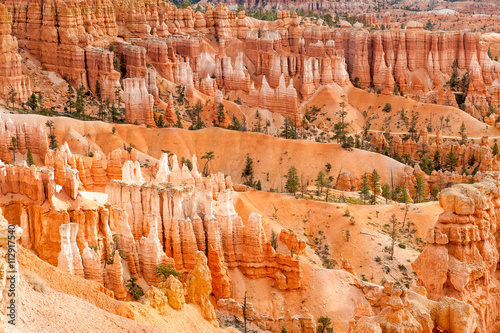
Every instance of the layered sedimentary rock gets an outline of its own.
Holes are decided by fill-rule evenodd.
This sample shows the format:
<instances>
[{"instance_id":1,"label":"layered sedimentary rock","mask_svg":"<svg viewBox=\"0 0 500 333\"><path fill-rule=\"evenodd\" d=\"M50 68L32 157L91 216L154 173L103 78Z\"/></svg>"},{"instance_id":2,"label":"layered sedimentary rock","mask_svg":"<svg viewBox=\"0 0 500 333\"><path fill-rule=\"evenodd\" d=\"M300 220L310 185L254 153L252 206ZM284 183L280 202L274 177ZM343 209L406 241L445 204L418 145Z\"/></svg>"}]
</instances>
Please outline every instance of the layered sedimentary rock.
<instances>
[{"instance_id":1,"label":"layered sedimentary rock","mask_svg":"<svg viewBox=\"0 0 500 333\"><path fill-rule=\"evenodd\" d=\"M48 70L57 72L75 86L83 86L109 100L114 100L120 71L125 78L148 78L146 86L158 106L165 107L156 91L154 79L148 75L152 65L161 77L178 85L186 87L186 97L191 98L197 89L212 97L217 89L245 91L252 104L291 116L295 113L296 98L309 99L321 84L347 86L353 82L356 86L402 93L420 101L457 106L451 89L445 88L454 70L460 78L469 71L471 82L465 101L466 111L479 118L486 115L490 106L496 107L498 99L494 85L500 78L500 63L489 58L485 49L479 42L479 35L467 32L432 32L424 30L419 22L408 22L405 28L395 27L388 30L370 32L357 23L353 26L344 21L340 29L333 29L286 12L279 11L276 24L251 22L242 11L237 15L222 4L213 9L208 7L205 13L195 12L190 8L180 9L170 4L140 0L112 2L107 0L69 4L63 1L37 2L3 0L9 12L3 15L5 21L13 17L13 34L20 39L20 44L41 61ZM12 61L13 73L4 74L17 83L22 82L19 61ZM202 34L216 37L220 44L215 49L205 48ZM260 94L252 90L252 83L256 83L264 76ZM22 92L18 97L24 100L30 89L14 88ZM117 36L124 37L126 42L113 41L113 47L108 43ZM288 83L291 79L302 83L294 88ZM3 37L10 40L8 23ZM167 122L176 121L169 111ZM236 46L239 52L226 52Z\"/></svg>"},{"instance_id":2,"label":"layered sedimentary rock","mask_svg":"<svg viewBox=\"0 0 500 333\"><path fill-rule=\"evenodd\" d=\"M196 264L187 277L187 291L188 297L187 301L200 305L204 318L218 326L216 319L215 309L209 299L209 296L212 290L212 282L210 270L207 264L207 259L204 253L198 250L194 255Z\"/></svg>"},{"instance_id":3,"label":"layered sedimentary rock","mask_svg":"<svg viewBox=\"0 0 500 333\"><path fill-rule=\"evenodd\" d=\"M283 74L280 78L279 84L276 89L272 89L267 82L265 77L263 77L260 91L255 88L253 82L250 89L249 94L247 97L247 105L251 107L257 107L270 110L272 112L277 112L289 117L294 117L297 113L298 109L297 108L298 102L296 89L295 89L291 80L287 87Z\"/></svg>"},{"instance_id":4,"label":"layered sedimentary rock","mask_svg":"<svg viewBox=\"0 0 500 333\"><path fill-rule=\"evenodd\" d=\"M61 251L58 257L58 268L68 272L82 277L84 276L82 260L78 247L76 243L76 239L78 231L78 224L74 223L60 225L61 247Z\"/></svg>"},{"instance_id":5,"label":"layered sedimentary rock","mask_svg":"<svg viewBox=\"0 0 500 333\"><path fill-rule=\"evenodd\" d=\"M21 101L25 101L31 93L30 79L22 74L22 59L18 52L18 46L17 39L11 35L12 16L4 5L0 3L0 54L2 55L0 59L0 97L6 100Z\"/></svg>"},{"instance_id":6,"label":"layered sedimentary rock","mask_svg":"<svg viewBox=\"0 0 500 333\"><path fill-rule=\"evenodd\" d=\"M260 329L273 332L281 332L283 328L290 332L313 333L317 332L316 323L313 316L308 312L307 308L303 307L300 312L292 315L288 309L284 316L276 318L256 311L252 302L245 302L247 320L258 326ZM243 316L243 304L238 303L235 299L230 298L228 299L219 299L217 303L217 309L222 312L228 312L239 316Z\"/></svg>"},{"instance_id":7,"label":"layered sedimentary rock","mask_svg":"<svg viewBox=\"0 0 500 333\"><path fill-rule=\"evenodd\" d=\"M439 202L444 211L439 217L435 226L429 229L426 238L427 244L422 253L412 265L418 276L418 282L426 288L429 298L435 300L446 299L446 296L452 296L471 305L477 314L479 332L492 332L497 331L499 324L499 317L496 300L498 296L498 282L495 275L499 258L496 234L497 230L498 192L499 182L497 173L486 176L480 183L472 184L460 184L443 190L439 196Z\"/></svg>"},{"instance_id":8,"label":"layered sedimentary rock","mask_svg":"<svg viewBox=\"0 0 500 333\"><path fill-rule=\"evenodd\" d=\"M206 252L213 277L214 291L223 297L230 294L230 279L226 272L228 268L237 267L249 276L254 278L269 276L277 280L282 289L293 289L300 286L300 270L296 261L289 257L275 253L264 235L259 215L251 216L245 225L235 212L232 203L233 194L229 183L219 176L203 180L196 169L190 172L185 165L181 170L174 157L172 169L168 168L168 158L162 158L157 175L157 183L171 183L177 187L163 187L112 182L108 185L109 202L127 211L129 226L135 242L140 241L140 248L144 247L149 238L148 251L138 251L143 265L143 273L153 275L152 267L166 261L172 265L171 259L175 260L175 267L182 272L191 270L195 266L194 253L197 249ZM146 258L155 258L152 263L144 266ZM206 247L207 241L210 246Z\"/></svg>"},{"instance_id":9,"label":"layered sedimentary rock","mask_svg":"<svg viewBox=\"0 0 500 333\"><path fill-rule=\"evenodd\" d=\"M452 298L446 297L439 301L428 300L425 296L425 290L414 289L413 291L396 287L393 282L386 282L383 287L361 283L360 287L365 295L366 301L360 300L356 306L355 313L350 323L350 331L357 333L366 332L377 332L381 333L398 332L431 332L438 330L449 332L475 332L478 327L478 317L472 306Z\"/></svg>"},{"instance_id":10,"label":"layered sedimentary rock","mask_svg":"<svg viewBox=\"0 0 500 333\"><path fill-rule=\"evenodd\" d=\"M3 195L19 194L29 197L18 197L2 206L12 224L23 226L22 244L28 248L35 250L42 259L67 271L100 282L113 291L118 299L126 299L128 294L124 286L122 261L126 261L131 275L143 277L148 284L156 285L162 281L155 273L155 267L160 265L171 266L187 275L196 265L195 251L202 251L206 254L212 277L212 289L217 298L230 296L232 287L227 269L238 268L249 278L273 278L280 289L291 290L300 287L301 272L298 261L288 255L276 254L265 235L260 216L253 213L245 223L235 212L232 201L233 197L231 180L220 174L203 179L195 167L191 172L185 165L181 169L174 154L171 169L166 153L160 161L154 185L145 185L138 162L125 161L122 168L123 181L111 181L106 188L109 204L94 202L89 207L69 206L57 210L51 207L52 197L57 193L53 170L45 168L5 165L0 173L0 186ZM69 168L79 160L64 146L54 154L47 154L56 166L61 164L60 181L64 181L63 190L71 197L59 197L70 201L78 196L78 170ZM119 150L111 153L117 168L121 163L122 158L128 159L134 154ZM99 175L106 175L104 168L100 171ZM178 293L177 287L173 286L174 292ZM196 166L196 156L193 161Z\"/></svg>"},{"instance_id":11,"label":"layered sedimentary rock","mask_svg":"<svg viewBox=\"0 0 500 333\"><path fill-rule=\"evenodd\" d=\"M282 229L279 235L279 240L283 242L288 248L291 252L298 255L303 254L306 247L306 241L298 238L298 236L294 233L286 229Z\"/></svg>"},{"instance_id":12,"label":"layered sedimentary rock","mask_svg":"<svg viewBox=\"0 0 500 333\"><path fill-rule=\"evenodd\" d=\"M126 121L130 124L143 124L151 126L155 126L153 115L154 97L148 93L145 80L144 78L130 78L123 80L124 90L125 113Z\"/></svg>"},{"instance_id":13,"label":"layered sedimentary rock","mask_svg":"<svg viewBox=\"0 0 500 333\"><path fill-rule=\"evenodd\" d=\"M51 203L55 191L56 184L54 180L54 174L52 170L45 168L40 168L33 166L30 168L20 165L0 165L0 186L3 195L12 194L20 194L25 195L39 205L43 204L46 200Z\"/></svg>"},{"instance_id":14,"label":"layered sedimentary rock","mask_svg":"<svg viewBox=\"0 0 500 333\"><path fill-rule=\"evenodd\" d=\"M180 310L184 307L185 301L185 295L184 297L185 292L183 284L176 278L171 274L164 283L159 287L164 289L165 293L168 298L168 303L172 308L176 310Z\"/></svg>"},{"instance_id":15,"label":"layered sedimentary rock","mask_svg":"<svg viewBox=\"0 0 500 333\"><path fill-rule=\"evenodd\" d=\"M38 123L31 125L24 123L13 122L10 118L0 118L0 159L7 163L12 163L15 159L14 153L27 154L28 150L44 159L49 149L47 134L43 125Z\"/></svg>"}]
</instances>

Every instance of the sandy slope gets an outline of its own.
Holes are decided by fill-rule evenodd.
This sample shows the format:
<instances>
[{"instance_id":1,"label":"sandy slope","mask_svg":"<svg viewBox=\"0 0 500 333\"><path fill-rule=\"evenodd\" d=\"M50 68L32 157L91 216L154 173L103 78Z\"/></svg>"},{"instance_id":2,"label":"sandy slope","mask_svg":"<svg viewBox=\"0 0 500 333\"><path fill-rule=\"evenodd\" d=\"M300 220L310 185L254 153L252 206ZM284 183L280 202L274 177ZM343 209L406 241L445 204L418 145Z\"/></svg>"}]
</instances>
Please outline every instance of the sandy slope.
<instances>
[{"instance_id":1,"label":"sandy slope","mask_svg":"<svg viewBox=\"0 0 500 333\"><path fill-rule=\"evenodd\" d=\"M398 228L402 227L405 211L405 206L401 204L383 205L352 205L328 203L310 200L296 199L290 195L253 191L236 194L235 203L236 210L245 222L252 211L262 215L268 239L271 233L271 228L278 232L283 228L289 228L312 244L321 231L326 237L324 243L330 246L331 258L340 263L341 258L346 258L354 266L358 276L364 275L368 280L378 283L384 278L402 279L398 265L403 264L411 272L410 262L414 261L419 253L416 246L410 246L410 242L402 238L399 240L407 245L406 249L395 247L395 257L393 261L388 260L388 254L383 251L384 247L391 244L391 240L387 233L382 233L385 224L389 223L391 215L395 214L399 222ZM442 211L437 201L427 203L409 205L407 220L415 224L410 229L417 229L411 243L416 244L416 238L425 239L427 229L435 224L437 217ZM306 256L309 261L321 262L311 250ZM348 207L351 216L354 216L355 225L351 225L350 218L343 216ZM383 272L383 266L391 267L390 275ZM373 259L378 255L383 260L379 264ZM346 241L346 229L350 234L350 240ZM276 220L273 205L278 208Z\"/></svg>"},{"instance_id":2,"label":"sandy slope","mask_svg":"<svg viewBox=\"0 0 500 333\"><path fill-rule=\"evenodd\" d=\"M43 261L30 251L19 246L19 263L21 275L34 273L40 277L47 289L45 293L36 292L22 279L20 286L20 303L21 325L17 327L18 331L13 330L9 332L141 332L166 332L170 333L193 332L230 332L215 328L201 316L199 307L188 303L182 311L176 311L168 307L162 316L156 310L137 302L120 302L109 296L110 292L99 284L67 273Z\"/></svg>"},{"instance_id":3,"label":"sandy slope","mask_svg":"<svg viewBox=\"0 0 500 333\"><path fill-rule=\"evenodd\" d=\"M406 111L406 116L411 120L411 111L415 110L419 117L417 123L417 130L423 129L430 123L433 129L430 133L434 134L440 127L440 117L450 118L448 125L443 121L444 127L442 130L442 135L450 135L457 136L463 121L466 126L468 136L479 138L485 135L492 136L500 136L500 131L483 123L457 108L432 104L417 102L411 99L399 96L369 93L363 90L351 87L346 89L349 103L362 113L365 109L369 117L373 117L371 130L389 130L392 132L400 132L407 131L408 127L402 121L400 114L403 107ZM388 113L382 111L386 103L390 103L392 107L392 111Z\"/></svg>"},{"instance_id":4,"label":"sandy slope","mask_svg":"<svg viewBox=\"0 0 500 333\"><path fill-rule=\"evenodd\" d=\"M51 117L55 125L58 143L68 142L72 151L85 155L90 144L92 152L101 150L106 154L112 150L132 143L139 151L153 157L143 156L142 161L153 165L164 150L189 158L195 153L198 157L198 166L201 171L205 162L199 158L208 151L214 151L216 157L210 164L211 171L219 171L229 175L237 182L239 182L247 153L254 160L253 167L256 179L261 180L264 188L283 188L286 182L285 175L290 166L294 165L303 176L304 182L313 181L319 171L324 169L325 163L331 163L332 167L330 174L336 177L340 169L359 175L365 172L370 172L374 169L387 171L381 173L383 182L389 182L390 170L393 170L395 182L399 182L404 165L383 155L356 149L348 151L335 144L318 143L305 140L287 140L256 133L231 131L215 128L192 131L176 129L151 129L141 126L112 124L100 122L84 122L63 117ZM48 118L36 115L9 115L13 120L31 123L36 122L45 123ZM116 134L112 133L112 127L116 127Z\"/></svg>"}]
</instances>

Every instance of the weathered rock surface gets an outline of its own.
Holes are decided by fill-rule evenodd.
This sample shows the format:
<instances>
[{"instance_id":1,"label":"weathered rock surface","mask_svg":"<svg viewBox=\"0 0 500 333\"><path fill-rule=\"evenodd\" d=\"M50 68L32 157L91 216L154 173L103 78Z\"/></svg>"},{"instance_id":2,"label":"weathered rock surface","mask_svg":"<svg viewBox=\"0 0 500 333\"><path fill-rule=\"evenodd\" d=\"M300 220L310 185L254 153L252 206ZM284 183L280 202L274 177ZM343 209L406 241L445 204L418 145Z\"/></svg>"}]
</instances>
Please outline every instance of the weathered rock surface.
<instances>
[{"instance_id":1,"label":"weathered rock surface","mask_svg":"<svg viewBox=\"0 0 500 333\"><path fill-rule=\"evenodd\" d=\"M17 39L11 35L12 16L8 11L7 7L0 3L0 54L2 55L0 58L0 97L6 100L11 98L15 101L26 101L31 93L30 79L22 74L22 70L21 57L18 52L18 46Z\"/></svg>"},{"instance_id":2,"label":"weathered rock surface","mask_svg":"<svg viewBox=\"0 0 500 333\"><path fill-rule=\"evenodd\" d=\"M483 332L493 332L498 325L498 316L495 299L498 292L497 288L498 282L495 275L499 258L497 239L498 182L498 174L492 174L485 177L480 183L472 184L460 184L443 190L438 197L444 211L439 217L436 225L428 231L426 248L412 265L417 273L419 283L426 288L429 298L436 300L443 300L447 296L454 297L471 305L477 314L478 318L478 329Z\"/></svg>"},{"instance_id":3,"label":"weathered rock surface","mask_svg":"<svg viewBox=\"0 0 500 333\"><path fill-rule=\"evenodd\" d=\"M207 263L207 259L203 252L197 251L194 256L195 258L195 265L187 277L187 290L188 296L187 301L200 305L204 317L216 326L217 326L215 310L208 297L212 290L211 274Z\"/></svg>"}]
</instances>

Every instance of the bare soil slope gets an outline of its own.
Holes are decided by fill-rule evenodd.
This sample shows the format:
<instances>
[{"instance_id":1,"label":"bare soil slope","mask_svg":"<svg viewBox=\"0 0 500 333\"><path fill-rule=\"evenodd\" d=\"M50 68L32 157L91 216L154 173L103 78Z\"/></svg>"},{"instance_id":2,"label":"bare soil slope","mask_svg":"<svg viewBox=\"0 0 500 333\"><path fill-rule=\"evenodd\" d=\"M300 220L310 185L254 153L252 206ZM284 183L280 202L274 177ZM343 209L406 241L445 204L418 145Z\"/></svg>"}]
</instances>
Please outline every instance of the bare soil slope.
<instances>
[{"instance_id":1,"label":"bare soil slope","mask_svg":"<svg viewBox=\"0 0 500 333\"><path fill-rule=\"evenodd\" d=\"M322 251L327 244L331 253L330 258L340 264L342 258L347 259L354 268L359 278L364 275L366 279L379 284L382 278L406 282L404 272L410 277L412 270L410 265L420 253L418 244L424 245L419 239L423 240L429 227L433 226L442 210L438 202L432 202L409 205L405 221L406 206L402 204L376 205L354 205L331 203L309 200L298 199L290 195L252 191L236 194L235 207L238 213L245 221L252 211L260 214L266 227L266 232L268 239L273 228L278 235L282 228L291 229L301 238L308 241L309 246ZM390 221L393 213L397 220L397 237L394 254L394 260L390 260L389 255L383 248L391 245L391 239L388 234L392 225ZM305 257L311 262L315 262L321 265L321 260L310 250ZM350 217L344 216L348 209ZM398 244L404 244L405 248L401 248ZM402 264L406 269L397 267ZM380 262L374 259L380 256ZM280 251L287 251L284 246ZM274 207L279 208L276 212ZM410 225L408 230L408 221Z\"/></svg>"},{"instance_id":2,"label":"bare soil slope","mask_svg":"<svg viewBox=\"0 0 500 333\"><path fill-rule=\"evenodd\" d=\"M232 131L216 128L211 128L195 131L170 128L159 129L147 128L142 126L111 124L97 121L85 122L63 117L52 117L59 145L67 141L72 151L83 155L90 151L101 151L107 154L114 149L132 144L145 155L141 158L142 162L151 165L162 155L162 150L177 154L178 158L185 157L190 159L194 153L198 158L198 168L203 170L204 162L201 158L206 152L214 151L216 157L209 165L211 172L222 172L232 177L233 181L239 182L247 154L253 159L253 167L255 174L255 180L261 180L264 189L275 188L282 190L286 182L284 176L292 165L296 167L304 182L313 182L319 171L324 169L326 163L333 165L330 174L336 177L340 170L349 171L357 176L374 169L381 170L382 182L387 183L390 179L390 170L393 171L395 182L399 184L404 165L383 155L356 149L349 151L342 148L337 144L320 143L304 140L287 140L257 133ZM31 123L37 122L44 124L49 118L36 115L9 115L13 120ZM112 130L113 126L116 130L115 135Z\"/></svg>"}]
</instances>

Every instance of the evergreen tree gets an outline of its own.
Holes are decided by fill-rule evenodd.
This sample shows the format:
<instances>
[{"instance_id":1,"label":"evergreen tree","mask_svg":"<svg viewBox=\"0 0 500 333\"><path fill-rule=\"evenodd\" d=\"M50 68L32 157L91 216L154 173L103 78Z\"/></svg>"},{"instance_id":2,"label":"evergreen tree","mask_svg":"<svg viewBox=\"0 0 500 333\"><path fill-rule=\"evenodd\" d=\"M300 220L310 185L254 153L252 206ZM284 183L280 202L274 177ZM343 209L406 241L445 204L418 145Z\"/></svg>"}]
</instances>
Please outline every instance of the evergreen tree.
<instances>
[{"instance_id":1,"label":"evergreen tree","mask_svg":"<svg viewBox=\"0 0 500 333\"><path fill-rule=\"evenodd\" d=\"M18 94L11 85L9 92L8 91L8 96L6 100L7 106L8 108L9 106L9 102L11 102L13 107L15 107L15 98Z\"/></svg>"},{"instance_id":2,"label":"evergreen tree","mask_svg":"<svg viewBox=\"0 0 500 333\"><path fill-rule=\"evenodd\" d=\"M369 182L372 192L372 196L370 202L372 204L376 204L376 199L377 195L379 195L381 190L380 187L380 176L376 170L375 168L370 176Z\"/></svg>"},{"instance_id":3,"label":"evergreen tree","mask_svg":"<svg viewBox=\"0 0 500 333\"><path fill-rule=\"evenodd\" d=\"M466 127L464 122L462 122L459 133L461 137L461 144L465 144L467 141Z\"/></svg>"},{"instance_id":4,"label":"evergreen tree","mask_svg":"<svg viewBox=\"0 0 500 333\"><path fill-rule=\"evenodd\" d=\"M436 186L432 188L431 192L431 196L433 200L437 200L437 196L439 192L439 188Z\"/></svg>"},{"instance_id":5,"label":"evergreen tree","mask_svg":"<svg viewBox=\"0 0 500 333\"><path fill-rule=\"evenodd\" d=\"M34 159L32 153L30 149L28 149L27 152L27 165L30 166L35 165Z\"/></svg>"},{"instance_id":6,"label":"evergreen tree","mask_svg":"<svg viewBox=\"0 0 500 333\"><path fill-rule=\"evenodd\" d=\"M395 189L393 193L392 194L393 200L399 201L399 197L401 196L402 190L401 186L399 184Z\"/></svg>"},{"instance_id":7,"label":"evergreen tree","mask_svg":"<svg viewBox=\"0 0 500 333\"><path fill-rule=\"evenodd\" d=\"M493 156L497 155L499 151L499 148L497 142L495 142L493 146L492 151Z\"/></svg>"},{"instance_id":8,"label":"evergreen tree","mask_svg":"<svg viewBox=\"0 0 500 333\"><path fill-rule=\"evenodd\" d=\"M52 149L57 149L58 145L58 143L56 139L56 135L54 133L55 126L52 120L48 120L45 125L49 128L49 136L48 134L49 142L49 148Z\"/></svg>"},{"instance_id":9,"label":"evergreen tree","mask_svg":"<svg viewBox=\"0 0 500 333\"><path fill-rule=\"evenodd\" d=\"M325 316L320 316L322 317L318 318L318 322L319 324L317 328L317 333L328 333L328 332L333 329L331 328L332 322L330 318Z\"/></svg>"},{"instance_id":10,"label":"evergreen tree","mask_svg":"<svg viewBox=\"0 0 500 333\"><path fill-rule=\"evenodd\" d=\"M435 153L433 158L434 170L438 171L441 170L441 156L439 150L440 149L436 149Z\"/></svg>"},{"instance_id":11,"label":"evergreen tree","mask_svg":"<svg viewBox=\"0 0 500 333\"><path fill-rule=\"evenodd\" d=\"M322 192L323 188L326 184L325 177L325 175L323 171L319 171L319 172L315 181L316 182L317 192L319 196Z\"/></svg>"},{"instance_id":12,"label":"evergreen tree","mask_svg":"<svg viewBox=\"0 0 500 333\"><path fill-rule=\"evenodd\" d=\"M85 93L85 89L82 84L82 86L76 91L76 100L74 104L75 110L77 114L82 115L84 114L84 109L85 105L84 101Z\"/></svg>"},{"instance_id":13,"label":"evergreen tree","mask_svg":"<svg viewBox=\"0 0 500 333\"><path fill-rule=\"evenodd\" d=\"M406 183L403 183L403 185L401 189L401 191L398 198L398 202L403 203L409 203L410 201L410 197L407 190Z\"/></svg>"},{"instance_id":14,"label":"evergreen tree","mask_svg":"<svg viewBox=\"0 0 500 333\"><path fill-rule=\"evenodd\" d=\"M342 102L338 105L342 108L338 112L337 110L336 115L338 122L334 124L334 133L335 131L334 137L337 141L337 143L341 143L344 148L347 148L347 129L348 125L345 121L345 117L347 116L347 111L345 111L345 106L346 106L345 102Z\"/></svg>"},{"instance_id":15,"label":"evergreen tree","mask_svg":"<svg viewBox=\"0 0 500 333\"><path fill-rule=\"evenodd\" d=\"M38 101L37 97L35 93L32 93L28 99L27 103L26 103L29 108L34 112L37 111L38 107Z\"/></svg>"},{"instance_id":16,"label":"evergreen tree","mask_svg":"<svg viewBox=\"0 0 500 333\"><path fill-rule=\"evenodd\" d=\"M256 116L256 123L254 125L253 132L257 132L261 133L262 131L262 118L259 111L257 109Z\"/></svg>"},{"instance_id":17,"label":"evergreen tree","mask_svg":"<svg viewBox=\"0 0 500 333\"><path fill-rule=\"evenodd\" d=\"M224 105L221 103L220 103L217 110L217 124L219 127L223 126L224 123L226 118Z\"/></svg>"},{"instance_id":18,"label":"evergreen tree","mask_svg":"<svg viewBox=\"0 0 500 333\"><path fill-rule=\"evenodd\" d=\"M95 89L95 94L98 100L100 101L102 97L101 95L102 95L100 84L98 80L96 80Z\"/></svg>"},{"instance_id":19,"label":"evergreen tree","mask_svg":"<svg viewBox=\"0 0 500 333\"><path fill-rule=\"evenodd\" d=\"M209 174L209 170L208 165L212 159L213 160L215 158L214 151L209 151L211 152L207 152L200 158L206 160L202 173L204 177L207 177Z\"/></svg>"},{"instance_id":20,"label":"evergreen tree","mask_svg":"<svg viewBox=\"0 0 500 333\"><path fill-rule=\"evenodd\" d=\"M159 128L163 128L165 126L164 122L164 119L162 115L156 116L156 114L154 114L154 119L157 127Z\"/></svg>"},{"instance_id":21,"label":"evergreen tree","mask_svg":"<svg viewBox=\"0 0 500 333\"><path fill-rule=\"evenodd\" d=\"M286 139L294 139L296 138L296 134L294 128L293 123L286 118L285 119L283 126L282 124L280 136L285 138Z\"/></svg>"},{"instance_id":22,"label":"evergreen tree","mask_svg":"<svg viewBox=\"0 0 500 333\"><path fill-rule=\"evenodd\" d=\"M228 127L229 130L241 131L242 130L242 126L239 120L236 116L233 115L232 121L230 125Z\"/></svg>"},{"instance_id":23,"label":"evergreen tree","mask_svg":"<svg viewBox=\"0 0 500 333\"><path fill-rule=\"evenodd\" d=\"M455 153L454 153L452 149L449 154L446 157L445 166L444 164L444 169L448 171L453 172L456 168L458 164L458 159Z\"/></svg>"},{"instance_id":24,"label":"evergreen tree","mask_svg":"<svg viewBox=\"0 0 500 333\"><path fill-rule=\"evenodd\" d=\"M382 188L382 195L386 200L386 204L388 203L389 197L390 199L392 195L391 191L391 188L389 184L384 184Z\"/></svg>"},{"instance_id":25,"label":"evergreen tree","mask_svg":"<svg viewBox=\"0 0 500 333\"><path fill-rule=\"evenodd\" d=\"M253 159L249 157L248 153L245 159L245 165L244 169L242 173L242 179L244 179L243 185L244 184L248 186L253 186L254 182L253 177L254 177L253 164Z\"/></svg>"},{"instance_id":26,"label":"evergreen tree","mask_svg":"<svg viewBox=\"0 0 500 333\"><path fill-rule=\"evenodd\" d=\"M417 177L416 181L415 190L415 196L414 201L417 203L423 201L423 200L426 196L425 180L421 174L420 173Z\"/></svg>"},{"instance_id":27,"label":"evergreen tree","mask_svg":"<svg viewBox=\"0 0 500 333\"><path fill-rule=\"evenodd\" d=\"M181 128L182 129L183 127L179 111L176 111L177 120L176 125L177 128Z\"/></svg>"},{"instance_id":28,"label":"evergreen tree","mask_svg":"<svg viewBox=\"0 0 500 333\"><path fill-rule=\"evenodd\" d=\"M474 154L471 154L470 158L469 159L468 164L469 166L473 166L476 162Z\"/></svg>"},{"instance_id":29,"label":"evergreen tree","mask_svg":"<svg viewBox=\"0 0 500 333\"><path fill-rule=\"evenodd\" d=\"M361 188L359 192L360 197L364 204L370 197L370 193L369 178L367 173L365 172L363 175L362 179Z\"/></svg>"},{"instance_id":30,"label":"evergreen tree","mask_svg":"<svg viewBox=\"0 0 500 333\"><path fill-rule=\"evenodd\" d=\"M300 181L297 170L294 166L291 166L288 171L287 175L285 176L287 179L285 187L285 190L289 193L294 193L300 190Z\"/></svg>"},{"instance_id":31,"label":"evergreen tree","mask_svg":"<svg viewBox=\"0 0 500 333\"><path fill-rule=\"evenodd\" d=\"M426 154L421 156L421 160L419 164L420 167L422 171L423 171L428 175L430 175L434 169L434 165L433 161L430 160Z\"/></svg>"}]
</instances>

